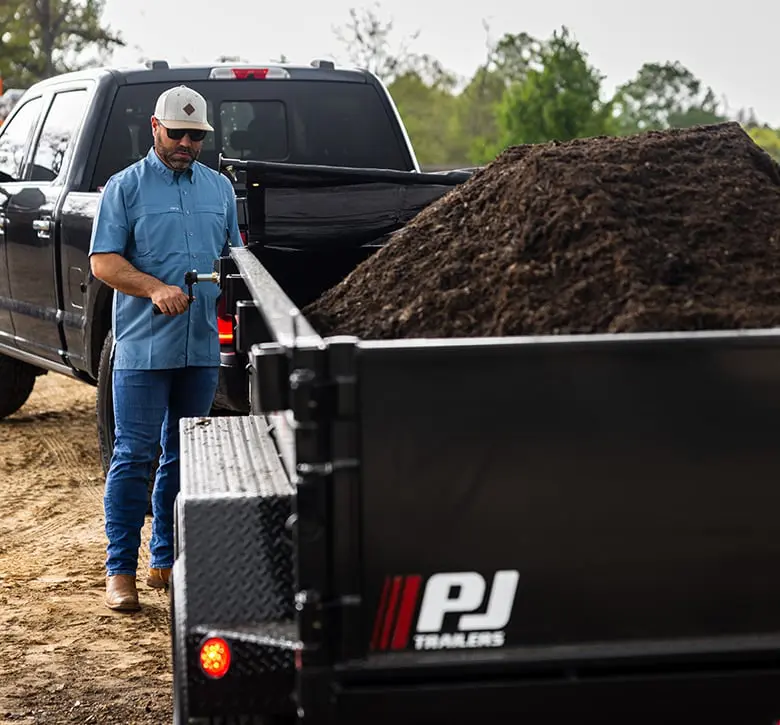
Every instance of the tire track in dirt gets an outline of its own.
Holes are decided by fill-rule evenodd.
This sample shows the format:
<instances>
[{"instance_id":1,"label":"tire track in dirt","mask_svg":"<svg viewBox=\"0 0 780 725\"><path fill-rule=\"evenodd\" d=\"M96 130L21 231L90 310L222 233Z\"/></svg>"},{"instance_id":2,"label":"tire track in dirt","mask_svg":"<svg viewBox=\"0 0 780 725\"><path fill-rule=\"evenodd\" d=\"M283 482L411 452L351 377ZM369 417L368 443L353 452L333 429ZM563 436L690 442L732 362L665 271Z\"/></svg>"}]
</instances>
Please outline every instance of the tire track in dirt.
<instances>
[{"instance_id":1,"label":"tire track in dirt","mask_svg":"<svg viewBox=\"0 0 780 725\"><path fill-rule=\"evenodd\" d=\"M18 455L7 468L25 476L27 485L18 487L8 497L14 525L9 532L7 546L23 548L32 545L37 549L47 551L47 543L63 532L75 529L89 519L89 513L81 506L74 506L74 489L81 487L99 499L103 481L89 471L94 449L86 406L78 404L61 411L47 411L25 416L19 416L6 422L7 429L24 437L24 443L17 447ZM42 491L58 491L56 496L45 496ZM40 381L48 383L52 378L47 376Z\"/></svg>"},{"instance_id":2,"label":"tire track in dirt","mask_svg":"<svg viewBox=\"0 0 780 725\"><path fill-rule=\"evenodd\" d=\"M105 543L102 503L104 480L99 460L94 412L94 388L52 373L37 379L33 394L24 409L0 423L0 588L0 659L4 664L0 685L0 725L23 721L32 725L73 723L147 725L172 722L168 595L149 589L143 582L148 556L149 518L144 528L142 549L139 558L139 588L143 610L130 615L111 612L103 606Z\"/></svg>"}]
</instances>

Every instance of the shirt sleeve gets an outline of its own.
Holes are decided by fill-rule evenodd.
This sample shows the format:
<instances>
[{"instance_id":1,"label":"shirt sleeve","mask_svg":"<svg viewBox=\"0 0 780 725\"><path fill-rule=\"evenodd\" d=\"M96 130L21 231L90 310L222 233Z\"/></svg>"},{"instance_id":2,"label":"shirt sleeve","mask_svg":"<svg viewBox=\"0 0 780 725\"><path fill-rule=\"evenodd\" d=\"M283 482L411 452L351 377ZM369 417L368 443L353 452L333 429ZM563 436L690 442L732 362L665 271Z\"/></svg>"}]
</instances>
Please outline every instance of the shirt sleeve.
<instances>
[{"instance_id":1,"label":"shirt sleeve","mask_svg":"<svg viewBox=\"0 0 780 725\"><path fill-rule=\"evenodd\" d=\"M227 225L226 234L230 246L238 247L243 246L237 219L237 202L234 188L228 179L224 175L220 174L220 178L223 182L228 200L227 209Z\"/></svg>"},{"instance_id":2,"label":"shirt sleeve","mask_svg":"<svg viewBox=\"0 0 780 725\"><path fill-rule=\"evenodd\" d=\"M89 254L100 253L113 253L124 255L126 251L129 234L129 225L126 207L121 185L117 179L111 177L106 184L99 199L92 229Z\"/></svg>"}]
</instances>

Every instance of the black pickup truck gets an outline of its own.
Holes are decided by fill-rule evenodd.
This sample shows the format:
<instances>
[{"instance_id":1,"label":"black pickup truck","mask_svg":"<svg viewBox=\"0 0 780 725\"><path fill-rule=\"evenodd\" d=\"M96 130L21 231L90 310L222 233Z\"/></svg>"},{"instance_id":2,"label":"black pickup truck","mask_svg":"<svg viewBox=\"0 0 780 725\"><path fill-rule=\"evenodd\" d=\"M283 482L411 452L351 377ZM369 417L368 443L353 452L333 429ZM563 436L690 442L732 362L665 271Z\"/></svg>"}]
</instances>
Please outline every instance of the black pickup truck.
<instances>
[{"instance_id":1,"label":"black pickup truck","mask_svg":"<svg viewBox=\"0 0 780 725\"><path fill-rule=\"evenodd\" d=\"M453 339L376 340L324 336L300 313L304 302L334 276L333 267L315 262L327 247L345 274L368 251L334 237L317 245L313 237L280 267L260 249L238 248L216 262L217 277L234 322L236 353L247 357L251 414L181 420L182 480L175 513L176 551L171 590L175 725L299 722L330 725L497 722L554 725L771 725L780 722L780 486L780 466L775 427L780 416L780 337L775 330ZM257 191L247 197L248 225L264 220L263 189L284 182L346 194L352 184L415 186L416 177L364 169L288 168L282 164L224 159L224 169Z\"/></svg>"},{"instance_id":2,"label":"black pickup truck","mask_svg":"<svg viewBox=\"0 0 780 725\"><path fill-rule=\"evenodd\" d=\"M150 119L157 96L167 88L184 82L206 96L214 132L206 139L200 160L216 170L221 154L243 160L268 160L290 164L372 168L419 174L419 166L395 105L381 82L369 72L337 68L328 61L315 61L309 66L275 65L232 65L172 67L160 60L135 69L104 68L61 75L34 85L25 93L0 129L0 418L13 414L28 399L38 375L50 371L71 376L97 387L98 428L104 468L108 465L113 444L113 414L111 396L112 290L89 273L88 250L94 215L102 186L112 174L143 157L152 144ZM270 250L294 228L299 240L315 234L355 236L349 230L356 222L367 243L382 239L447 190L449 181L414 195L401 194L396 187L334 201L330 195L324 205L316 193L300 196L295 189L277 188L265 195L264 228L246 226L249 244L265 239ZM222 303L219 314L223 367L213 413L247 412L248 404L245 370L234 359L232 326ZM237 188L239 218L243 224L245 189Z\"/></svg>"}]
</instances>

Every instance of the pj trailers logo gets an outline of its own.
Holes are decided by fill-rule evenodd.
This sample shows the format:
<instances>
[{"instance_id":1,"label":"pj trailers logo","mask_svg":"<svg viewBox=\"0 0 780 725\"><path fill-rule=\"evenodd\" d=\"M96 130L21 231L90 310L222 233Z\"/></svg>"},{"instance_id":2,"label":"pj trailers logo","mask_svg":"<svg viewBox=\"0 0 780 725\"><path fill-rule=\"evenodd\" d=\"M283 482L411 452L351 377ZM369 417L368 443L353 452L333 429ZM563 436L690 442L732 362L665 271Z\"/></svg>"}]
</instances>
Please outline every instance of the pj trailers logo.
<instances>
[{"instance_id":1,"label":"pj trailers logo","mask_svg":"<svg viewBox=\"0 0 780 725\"><path fill-rule=\"evenodd\" d=\"M374 625L371 647L374 651L404 650L412 646L417 650L432 650L501 647L505 642L505 628L511 617L520 573L514 570L503 570L495 573L490 590L484 577L476 572L438 573L428 578L423 587L423 577L417 575L386 577Z\"/></svg>"}]
</instances>

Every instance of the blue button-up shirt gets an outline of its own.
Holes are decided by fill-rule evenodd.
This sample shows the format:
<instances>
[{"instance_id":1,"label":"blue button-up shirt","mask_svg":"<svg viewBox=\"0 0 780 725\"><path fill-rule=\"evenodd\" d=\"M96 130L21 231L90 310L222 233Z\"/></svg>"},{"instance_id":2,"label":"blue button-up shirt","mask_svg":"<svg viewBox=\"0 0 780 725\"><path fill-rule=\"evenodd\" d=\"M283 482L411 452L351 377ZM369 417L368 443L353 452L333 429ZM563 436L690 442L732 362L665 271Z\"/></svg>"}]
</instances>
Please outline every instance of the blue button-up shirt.
<instances>
[{"instance_id":1,"label":"blue button-up shirt","mask_svg":"<svg viewBox=\"0 0 780 725\"><path fill-rule=\"evenodd\" d=\"M241 246L234 190L225 176L198 162L185 172L175 172L164 165L152 147L145 158L115 174L107 181L100 198L92 231L90 253L115 253L123 256L140 271L153 276L167 284L180 286L186 291L184 276L187 271L211 273L215 259L226 251L226 244ZM165 369L189 366L219 366L219 342L216 311L219 286L211 282L200 282L193 287L194 301L187 312L178 316L154 315L152 301L115 291L112 316L115 341L114 364L115 369Z\"/></svg>"}]
</instances>

